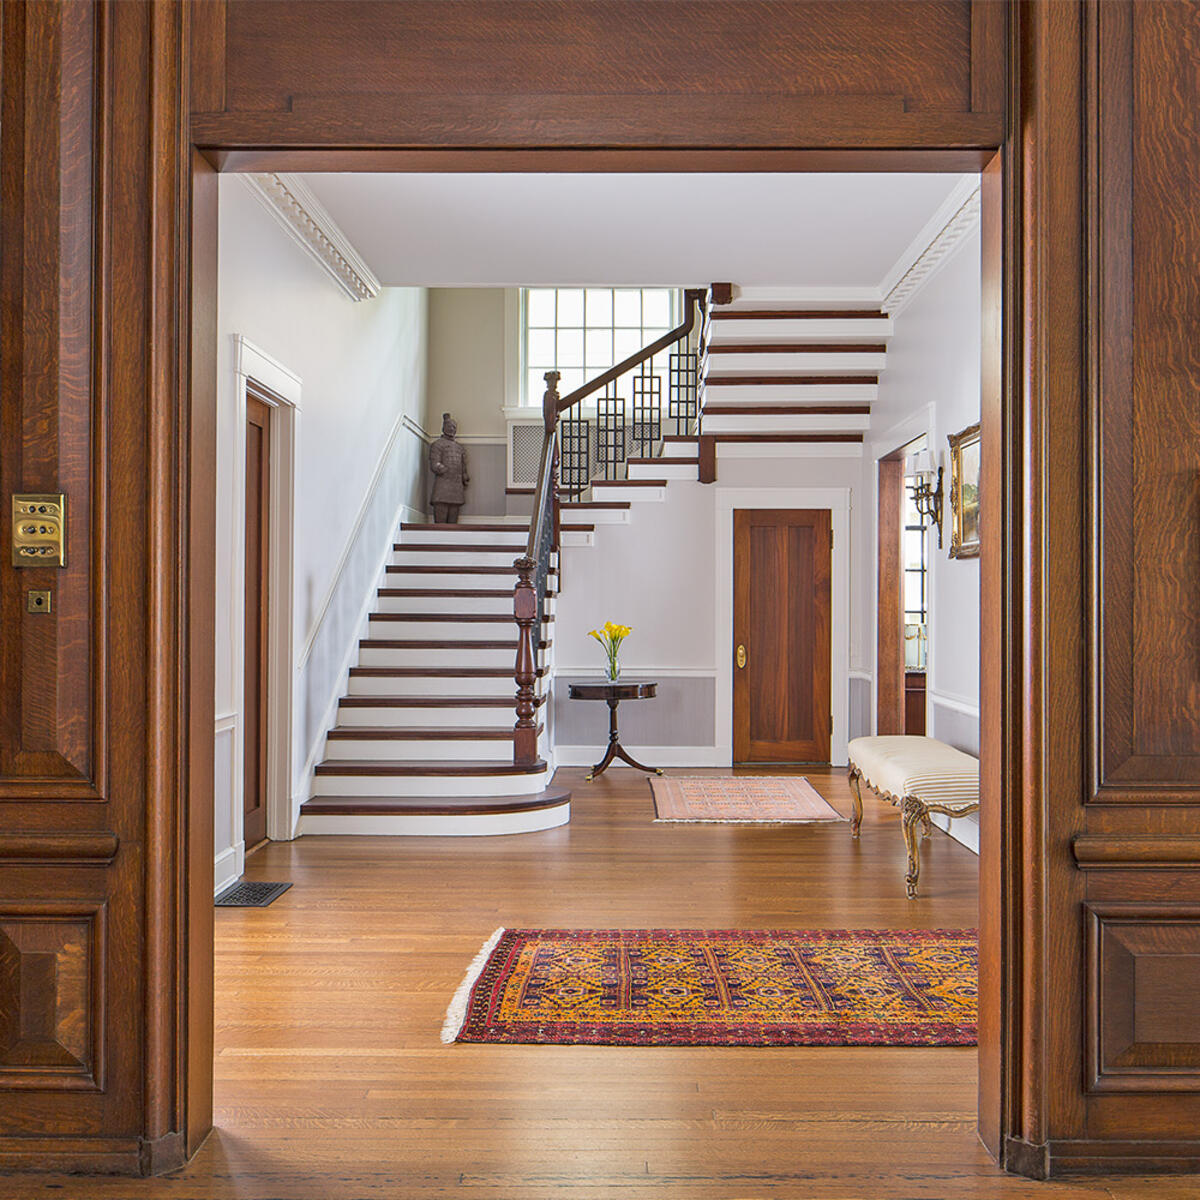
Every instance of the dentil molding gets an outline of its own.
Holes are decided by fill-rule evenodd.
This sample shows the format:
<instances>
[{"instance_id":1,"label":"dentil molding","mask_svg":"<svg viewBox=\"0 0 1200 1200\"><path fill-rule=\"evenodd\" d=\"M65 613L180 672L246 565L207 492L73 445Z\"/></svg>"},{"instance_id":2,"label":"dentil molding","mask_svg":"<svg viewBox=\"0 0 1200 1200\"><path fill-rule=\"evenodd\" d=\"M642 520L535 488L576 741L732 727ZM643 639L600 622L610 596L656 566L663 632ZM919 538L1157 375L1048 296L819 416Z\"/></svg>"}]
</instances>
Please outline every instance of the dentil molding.
<instances>
[{"instance_id":1,"label":"dentil molding","mask_svg":"<svg viewBox=\"0 0 1200 1200\"><path fill-rule=\"evenodd\" d=\"M288 235L318 263L351 300L358 301L373 299L381 289L381 283L328 212L300 177L292 174L247 174L241 177Z\"/></svg>"},{"instance_id":2,"label":"dentil molding","mask_svg":"<svg viewBox=\"0 0 1200 1200\"><path fill-rule=\"evenodd\" d=\"M885 294L881 307L889 316L895 316L903 309L921 288L949 258L961 243L978 227L980 219L980 190L978 185L955 211L894 285Z\"/></svg>"}]
</instances>

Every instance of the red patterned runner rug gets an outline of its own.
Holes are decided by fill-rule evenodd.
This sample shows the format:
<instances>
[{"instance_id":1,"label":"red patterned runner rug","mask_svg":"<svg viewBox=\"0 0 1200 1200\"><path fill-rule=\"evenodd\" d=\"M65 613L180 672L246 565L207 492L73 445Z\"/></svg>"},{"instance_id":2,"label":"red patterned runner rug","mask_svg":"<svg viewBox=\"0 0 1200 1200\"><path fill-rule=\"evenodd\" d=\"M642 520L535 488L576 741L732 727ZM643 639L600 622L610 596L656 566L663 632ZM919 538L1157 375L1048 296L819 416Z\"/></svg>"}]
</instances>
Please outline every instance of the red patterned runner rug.
<instances>
[{"instance_id":1,"label":"red patterned runner rug","mask_svg":"<svg viewBox=\"0 0 1200 1200\"><path fill-rule=\"evenodd\" d=\"M789 1046L812 1045L973 1046L977 1039L977 942L975 930L500 930L485 944L450 1007L442 1034L443 1042L624 1045L629 1046Z\"/></svg>"},{"instance_id":2,"label":"red patterned runner rug","mask_svg":"<svg viewBox=\"0 0 1200 1200\"><path fill-rule=\"evenodd\" d=\"M658 822L715 823L777 823L781 824L843 821L838 812L823 799L806 778L799 776L723 776L689 777L653 777L649 780Z\"/></svg>"}]
</instances>

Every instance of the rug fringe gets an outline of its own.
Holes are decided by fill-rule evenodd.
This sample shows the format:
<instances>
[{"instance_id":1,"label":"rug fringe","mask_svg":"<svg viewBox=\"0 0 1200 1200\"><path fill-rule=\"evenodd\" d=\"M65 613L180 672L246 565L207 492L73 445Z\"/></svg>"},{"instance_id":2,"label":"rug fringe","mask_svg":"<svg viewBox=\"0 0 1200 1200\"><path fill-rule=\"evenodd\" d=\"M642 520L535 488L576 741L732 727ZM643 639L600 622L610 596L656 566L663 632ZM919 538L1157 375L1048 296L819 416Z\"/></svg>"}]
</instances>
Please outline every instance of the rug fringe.
<instances>
[{"instance_id":1,"label":"rug fringe","mask_svg":"<svg viewBox=\"0 0 1200 1200\"><path fill-rule=\"evenodd\" d=\"M470 964L462 981L455 993L447 1010L440 1037L442 1044L450 1044L454 1043L466 1020L470 995L476 981L483 970L492 952L505 932L505 927L499 927L487 940Z\"/></svg>"}]
</instances>

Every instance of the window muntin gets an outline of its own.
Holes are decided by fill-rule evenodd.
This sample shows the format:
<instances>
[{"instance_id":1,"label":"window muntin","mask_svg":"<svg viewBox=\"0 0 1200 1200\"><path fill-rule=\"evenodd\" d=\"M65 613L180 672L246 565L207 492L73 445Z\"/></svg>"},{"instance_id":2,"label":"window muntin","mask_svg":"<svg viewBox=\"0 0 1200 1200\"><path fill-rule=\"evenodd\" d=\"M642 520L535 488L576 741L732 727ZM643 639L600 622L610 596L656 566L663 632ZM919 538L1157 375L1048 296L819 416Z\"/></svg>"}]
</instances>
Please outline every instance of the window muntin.
<instances>
[{"instance_id":1,"label":"window muntin","mask_svg":"<svg viewBox=\"0 0 1200 1200\"><path fill-rule=\"evenodd\" d=\"M905 667L910 670L924 670L926 665L928 607L928 530L925 520L915 507L909 489L916 479L909 477L904 482L903 575L903 595L905 638Z\"/></svg>"},{"instance_id":2,"label":"window muntin","mask_svg":"<svg viewBox=\"0 0 1200 1200\"><path fill-rule=\"evenodd\" d=\"M544 374L552 370L560 371L559 393L564 396L669 331L678 323L679 290L669 288L529 288L523 290L524 387L523 404L539 405L545 388ZM652 359L652 370L664 378L663 395L667 394L666 382L669 348Z\"/></svg>"}]
</instances>

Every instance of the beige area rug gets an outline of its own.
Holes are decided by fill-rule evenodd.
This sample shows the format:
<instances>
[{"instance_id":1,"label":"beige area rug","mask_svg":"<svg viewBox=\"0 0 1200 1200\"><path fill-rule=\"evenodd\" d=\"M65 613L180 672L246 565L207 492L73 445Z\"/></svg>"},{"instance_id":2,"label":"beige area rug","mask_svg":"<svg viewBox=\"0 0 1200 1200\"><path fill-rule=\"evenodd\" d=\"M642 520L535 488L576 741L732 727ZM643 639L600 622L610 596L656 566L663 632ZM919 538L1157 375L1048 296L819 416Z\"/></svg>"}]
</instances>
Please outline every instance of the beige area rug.
<instances>
[{"instance_id":1,"label":"beige area rug","mask_svg":"<svg viewBox=\"0 0 1200 1200\"><path fill-rule=\"evenodd\" d=\"M772 777L715 777L650 778L657 820L663 822L756 824L761 823L781 824L841 821L845 819L819 795L806 778L798 776Z\"/></svg>"}]
</instances>

